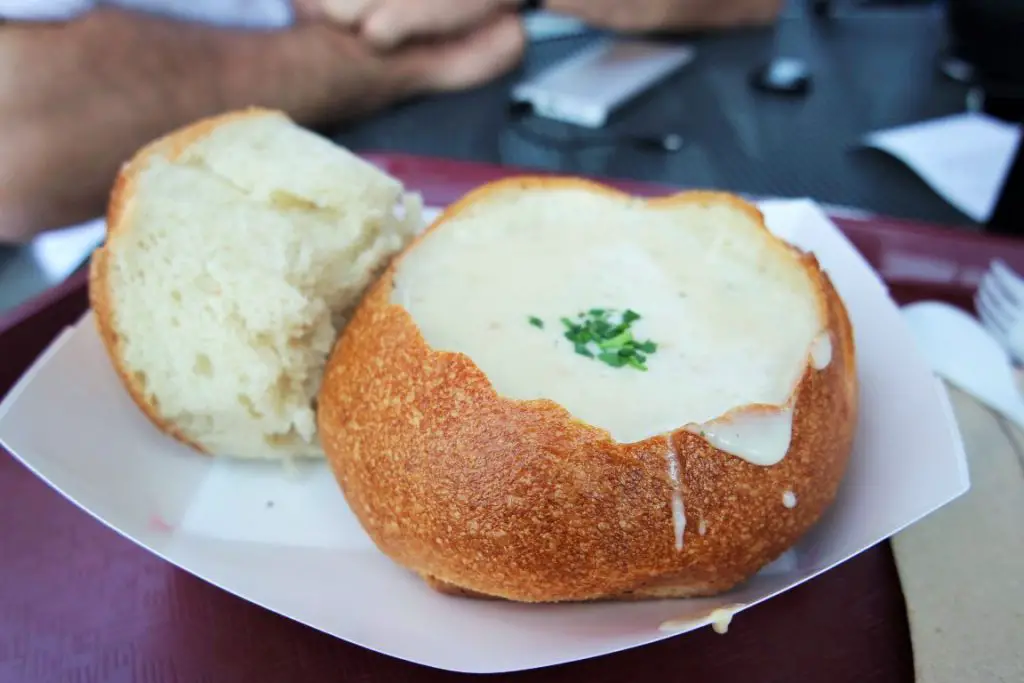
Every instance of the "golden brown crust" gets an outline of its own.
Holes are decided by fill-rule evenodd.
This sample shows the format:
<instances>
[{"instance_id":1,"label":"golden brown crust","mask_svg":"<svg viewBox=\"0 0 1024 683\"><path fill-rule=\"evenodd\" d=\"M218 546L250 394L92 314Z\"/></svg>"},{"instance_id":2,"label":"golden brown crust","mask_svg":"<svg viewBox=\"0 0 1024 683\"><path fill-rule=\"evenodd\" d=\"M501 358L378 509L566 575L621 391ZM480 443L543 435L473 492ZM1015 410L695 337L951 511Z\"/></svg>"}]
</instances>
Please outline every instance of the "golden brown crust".
<instances>
[{"instance_id":1,"label":"golden brown crust","mask_svg":"<svg viewBox=\"0 0 1024 683\"><path fill-rule=\"evenodd\" d=\"M107 232L104 245L94 250L89 267L89 297L98 331L116 372L135 403L157 428L198 451L206 452L201 446L188 438L178 429L162 417L156 400L146 393L144 377L134 374L124 365L120 339L117 329L115 308L108 278L110 254L116 251L119 238L131 230L131 204L135 194L138 176L155 157L163 157L173 161L190 145L206 136L219 126L240 119L257 116L284 116L278 112L254 108L244 111L232 112L200 120L154 141L137 152L120 170L112 189L107 211Z\"/></svg>"},{"instance_id":2,"label":"golden brown crust","mask_svg":"<svg viewBox=\"0 0 1024 683\"><path fill-rule=\"evenodd\" d=\"M683 550L675 548L670 502L673 490L666 468L666 437L625 444L614 442L605 431L576 420L560 406L548 400L520 401L498 396L482 371L464 354L435 351L424 340L406 309L389 302L399 257L367 294L329 359L320 396L318 422L323 446L351 507L379 548L394 560L428 578L430 584L446 590L526 601L554 601L710 595L743 581L794 544L832 502L850 453L856 417L857 390L852 331L844 306L813 256L800 259L819 286L833 345L832 362L822 371L807 370L799 385L791 447L781 464L763 468L717 450L700 436L681 429L670 435L678 454L687 521ZM654 207L690 202L729 202L764 224L758 209L729 194L691 192L645 201L585 180L523 177L500 181L474 191L445 211L430 229L494 192L578 188L607 193ZM791 509L782 504L784 491L794 491L799 503Z\"/></svg>"}]
</instances>

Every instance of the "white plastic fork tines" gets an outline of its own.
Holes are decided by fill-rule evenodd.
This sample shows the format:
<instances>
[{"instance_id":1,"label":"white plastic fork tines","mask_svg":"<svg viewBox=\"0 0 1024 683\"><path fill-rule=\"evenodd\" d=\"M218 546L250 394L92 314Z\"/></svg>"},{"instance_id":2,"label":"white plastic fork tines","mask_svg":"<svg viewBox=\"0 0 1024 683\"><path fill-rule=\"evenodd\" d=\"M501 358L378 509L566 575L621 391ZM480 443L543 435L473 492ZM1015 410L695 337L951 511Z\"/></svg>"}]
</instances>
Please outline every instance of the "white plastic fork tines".
<instances>
[{"instance_id":1,"label":"white plastic fork tines","mask_svg":"<svg viewBox=\"0 0 1024 683\"><path fill-rule=\"evenodd\" d=\"M994 260L981 280L975 299L975 306L980 319L986 328L1008 352L1018 364L1024 364L1024 278L1001 260Z\"/></svg>"}]
</instances>

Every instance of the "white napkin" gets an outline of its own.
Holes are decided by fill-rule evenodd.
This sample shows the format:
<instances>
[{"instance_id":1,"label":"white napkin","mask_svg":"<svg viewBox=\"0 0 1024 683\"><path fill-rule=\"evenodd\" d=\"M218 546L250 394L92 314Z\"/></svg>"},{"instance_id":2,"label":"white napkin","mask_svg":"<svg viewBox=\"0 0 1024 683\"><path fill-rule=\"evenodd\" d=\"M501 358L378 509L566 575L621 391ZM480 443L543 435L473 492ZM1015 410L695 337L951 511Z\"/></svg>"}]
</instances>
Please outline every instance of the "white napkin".
<instances>
[{"instance_id":1,"label":"white napkin","mask_svg":"<svg viewBox=\"0 0 1024 683\"><path fill-rule=\"evenodd\" d=\"M972 489L965 495L897 535L892 544L908 611L918 683L977 683L1024 681L1024 433L958 389L949 390L969 462Z\"/></svg>"},{"instance_id":2,"label":"white napkin","mask_svg":"<svg viewBox=\"0 0 1024 683\"><path fill-rule=\"evenodd\" d=\"M867 134L865 145L887 152L905 163L946 200L978 223L989 219L996 205L1021 137L1021 128L980 113L965 113Z\"/></svg>"}]
</instances>

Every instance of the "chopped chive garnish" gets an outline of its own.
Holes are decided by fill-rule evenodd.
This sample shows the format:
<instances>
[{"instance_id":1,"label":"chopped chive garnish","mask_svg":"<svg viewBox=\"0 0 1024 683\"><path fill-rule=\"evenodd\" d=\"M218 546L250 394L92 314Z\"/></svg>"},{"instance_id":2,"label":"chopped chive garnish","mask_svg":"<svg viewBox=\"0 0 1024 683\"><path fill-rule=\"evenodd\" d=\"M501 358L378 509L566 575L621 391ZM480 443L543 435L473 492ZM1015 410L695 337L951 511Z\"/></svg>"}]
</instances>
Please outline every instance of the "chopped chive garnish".
<instances>
[{"instance_id":1,"label":"chopped chive garnish","mask_svg":"<svg viewBox=\"0 0 1024 683\"><path fill-rule=\"evenodd\" d=\"M575 344L576 352L582 354L581 346L591 354L587 357L593 357L612 367L630 367L643 371L647 370L646 362L649 355L657 351L657 344L651 340L639 341L635 339L631 325L642 317L630 308L616 316L613 309L599 308L592 308L578 315L576 321L567 320L569 330L566 334Z\"/></svg>"},{"instance_id":2,"label":"chopped chive garnish","mask_svg":"<svg viewBox=\"0 0 1024 683\"><path fill-rule=\"evenodd\" d=\"M623 347L633 342L632 335L628 330L620 333L612 338L598 341L600 347L605 350Z\"/></svg>"},{"instance_id":3,"label":"chopped chive garnish","mask_svg":"<svg viewBox=\"0 0 1024 683\"><path fill-rule=\"evenodd\" d=\"M642 371L647 371L648 368L643 363L643 362L636 357L631 357L625 360L627 360L628 365Z\"/></svg>"},{"instance_id":4,"label":"chopped chive garnish","mask_svg":"<svg viewBox=\"0 0 1024 683\"><path fill-rule=\"evenodd\" d=\"M581 344L577 343L575 346L575 353L579 354L589 358L593 358L594 354L589 350L585 344Z\"/></svg>"},{"instance_id":5,"label":"chopped chive garnish","mask_svg":"<svg viewBox=\"0 0 1024 683\"><path fill-rule=\"evenodd\" d=\"M573 344L575 353L588 358L599 360L612 367L630 367L643 371L647 371L646 363L648 355L657 351L657 344L651 340L639 341L635 339L631 328L633 323L641 319L640 315L629 308L617 316L615 310L604 308L592 308L577 314L575 320L565 317L559 319L564 328L563 337ZM539 329L544 329L544 321L534 316L529 316L529 323Z\"/></svg>"},{"instance_id":6,"label":"chopped chive garnish","mask_svg":"<svg viewBox=\"0 0 1024 683\"><path fill-rule=\"evenodd\" d=\"M627 359L624 358L617 353L606 352L599 354L598 359L613 367L621 367L627 363Z\"/></svg>"}]
</instances>

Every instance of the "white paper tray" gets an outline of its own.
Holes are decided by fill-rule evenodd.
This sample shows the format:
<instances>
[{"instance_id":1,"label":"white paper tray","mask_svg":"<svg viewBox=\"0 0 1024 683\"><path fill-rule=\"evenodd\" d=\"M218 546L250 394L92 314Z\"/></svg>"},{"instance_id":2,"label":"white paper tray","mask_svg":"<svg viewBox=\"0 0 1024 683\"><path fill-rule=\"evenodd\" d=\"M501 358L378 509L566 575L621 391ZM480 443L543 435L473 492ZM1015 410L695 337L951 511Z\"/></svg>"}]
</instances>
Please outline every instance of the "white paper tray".
<instances>
[{"instance_id":1,"label":"white paper tray","mask_svg":"<svg viewBox=\"0 0 1024 683\"><path fill-rule=\"evenodd\" d=\"M0 441L39 476L94 517L168 561L240 597L335 636L387 654L434 667L467 672L500 672L546 666L609 653L671 636L658 627L668 619L691 620L683 632L706 625L714 608L737 604L749 607L795 586L870 547L965 492L969 485L964 454L946 397L917 352L912 337L878 277L815 204L805 201L772 201L761 205L774 232L817 255L849 308L856 334L861 386L860 421L850 465L835 505L798 546L739 589L712 599L546 606L532 606L440 596L377 551L350 512L326 465L308 465L288 473L281 465L220 461L198 456L157 432L137 410L119 384L89 317L59 337L0 405Z\"/></svg>"}]
</instances>

